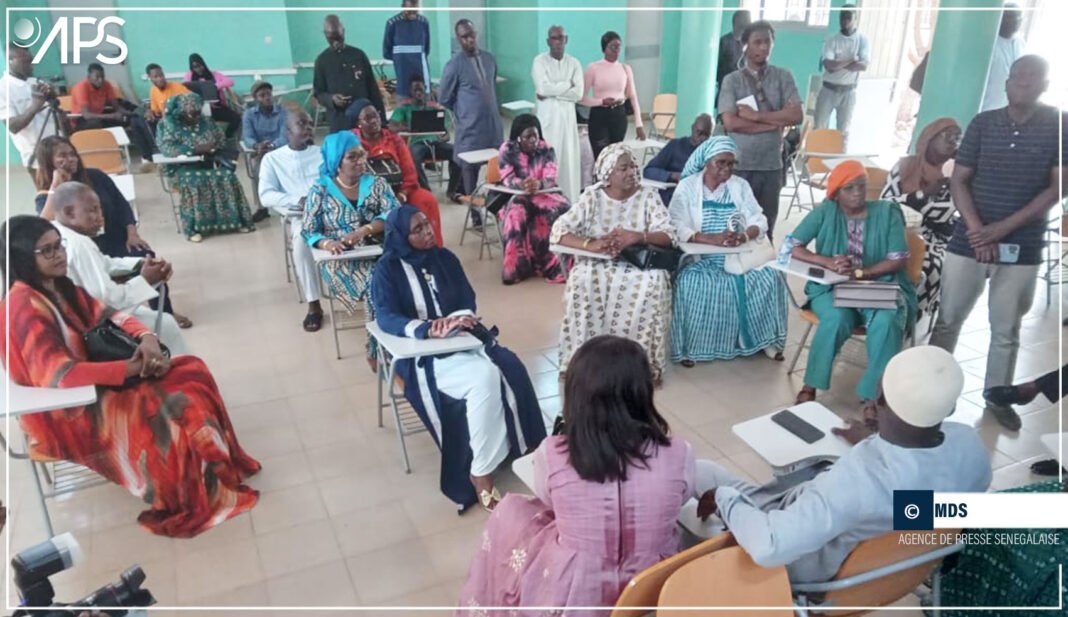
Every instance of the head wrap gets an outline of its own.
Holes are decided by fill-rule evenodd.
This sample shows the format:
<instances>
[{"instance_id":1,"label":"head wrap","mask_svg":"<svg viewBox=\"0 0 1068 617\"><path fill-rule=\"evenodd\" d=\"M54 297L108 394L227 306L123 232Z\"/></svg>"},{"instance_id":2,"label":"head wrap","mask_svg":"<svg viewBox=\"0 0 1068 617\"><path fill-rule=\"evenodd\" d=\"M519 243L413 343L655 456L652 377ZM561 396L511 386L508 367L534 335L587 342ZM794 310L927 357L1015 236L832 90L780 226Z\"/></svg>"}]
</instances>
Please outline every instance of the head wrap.
<instances>
[{"instance_id":1,"label":"head wrap","mask_svg":"<svg viewBox=\"0 0 1068 617\"><path fill-rule=\"evenodd\" d=\"M386 219L383 259L401 259L416 266L421 266L439 250L436 246L427 250L416 250L409 241L411 219L421 211L411 205L402 205L390 211Z\"/></svg>"},{"instance_id":2,"label":"head wrap","mask_svg":"<svg viewBox=\"0 0 1068 617\"><path fill-rule=\"evenodd\" d=\"M341 131L327 135L321 149L323 160L319 170L321 177L331 180L336 176L342 159L347 151L357 147L362 147L359 137L351 131Z\"/></svg>"},{"instance_id":3,"label":"head wrap","mask_svg":"<svg viewBox=\"0 0 1068 617\"><path fill-rule=\"evenodd\" d=\"M886 366L882 380L885 399L894 414L907 424L923 428L936 426L954 411L957 400L962 392L964 380L963 372L951 353L938 347L928 345L909 348L894 356Z\"/></svg>"},{"instance_id":4,"label":"head wrap","mask_svg":"<svg viewBox=\"0 0 1068 617\"><path fill-rule=\"evenodd\" d=\"M215 82L215 77L212 70L210 68L199 53L191 53L189 56L189 69L193 81L203 80ZM193 71L193 62L199 62L204 68L205 75L202 77Z\"/></svg>"},{"instance_id":5,"label":"head wrap","mask_svg":"<svg viewBox=\"0 0 1068 617\"><path fill-rule=\"evenodd\" d=\"M855 160L847 160L834 167L828 178L826 193L827 199L834 199L839 189L846 184L857 178L863 177L867 179L867 172L863 164Z\"/></svg>"},{"instance_id":6,"label":"head wrap","mask_svg":"<svg viewBox=\"0 0 1068 617\"><path fill-rule=\"evenodd\" d=\"M621 143L614 143L604 148L598 156L595 165L596 177L599 182L604 183L616 165L621 156L628 155L633 159L634 155L631 149ZM637 168L634 175L639 176Z\"/></svg>"},{"instance_id":7,"label":"head wrap","mask_svg":"<svg viewBox=\"0 0 1068 617\"><path fill-rule=\"evenodd\" d=\"M358 119L364 108L374 105L367 97L354 100L346 111L347 115L349 112L358 127Z\"/></svg>"},{"instance_id":8,"label":"head wrap","mask_svg":"<svg viewBox=\"0 0 1068 617\"><path fill-rule=\"evenodd\" d=\"M739 150L736 143L730 136L711 136L696 148L687 161L681 173L681 178L685 178L701 171L710 160L720 153L729 152L737 156Z\"/></svg>"},{"instance_id":9,"label":"head wrap","mask_svg":"<svg viewBox=\"0 0 1068 617\"><path fill-rule=\"evenodd\" d=\"M190 92L188 93L171 96L166 103L164 115L164 120L174 124L173 129L177 131L179 126L185 126L181 118L184 113L190 111L196 111L200 112L203 106L203 100L198 94ZM200 124L204 124L206 120L201 113Z\"/></svg>"},{"instance_id":10,"label":"head wrap","mask_svg":"<svg viewBox=\"0 0 1068 617\"><path fill-rule=\"evenodd\" d=\"M961 128L954 118L944 117L933 121L924 128L918 137L913 155L903 158L899 166L900 172L899 188L902 194L915 192L932 182L944 178L941 165L933 165L926 160L926 154L929 144L934 138L945 130L951 128Z\"/></svg>"}]
</instances>

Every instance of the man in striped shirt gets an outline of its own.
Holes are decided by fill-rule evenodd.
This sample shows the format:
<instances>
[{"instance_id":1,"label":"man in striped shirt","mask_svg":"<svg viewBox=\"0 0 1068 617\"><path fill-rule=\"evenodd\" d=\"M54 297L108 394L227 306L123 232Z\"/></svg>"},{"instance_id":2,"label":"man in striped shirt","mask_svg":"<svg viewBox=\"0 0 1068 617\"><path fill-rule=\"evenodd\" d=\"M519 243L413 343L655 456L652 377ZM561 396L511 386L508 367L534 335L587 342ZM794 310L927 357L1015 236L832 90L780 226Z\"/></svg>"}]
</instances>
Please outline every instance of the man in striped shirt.
<instances>
[{"instance_id":1,"label":"man in striped shirt","mask_svg":"<svg viewBox=\"0 0 1068 617\"><path fill-rule=\"evenodd\" d=\"M942 304L930 343L952 352L965 321L990 280L989 311L991 338L987 360L984 390L1013 384L1021 321L1032 305L1042 253L1049 209L1063 198L1059 185L1063 156L1059 123L1061 112L1038 101L1048 85L1048 62L1031 54L1015 61L1005 84L1009 107L982 112L971 121L959 148L951 181L952 199L961 216L948 246L942 274ZM1015 431L1021 427L1020 417L1011 407L988 400L986 407L1005 428Z\"/></svg>"}]
</instances>

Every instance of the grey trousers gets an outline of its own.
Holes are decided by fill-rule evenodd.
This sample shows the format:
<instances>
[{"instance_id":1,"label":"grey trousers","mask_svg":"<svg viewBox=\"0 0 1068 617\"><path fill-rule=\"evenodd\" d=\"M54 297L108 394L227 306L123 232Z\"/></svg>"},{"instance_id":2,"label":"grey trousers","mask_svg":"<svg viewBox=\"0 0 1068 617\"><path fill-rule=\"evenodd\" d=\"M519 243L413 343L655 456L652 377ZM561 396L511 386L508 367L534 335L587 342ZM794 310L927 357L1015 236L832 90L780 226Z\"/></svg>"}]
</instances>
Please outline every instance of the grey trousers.
<instances>
[{"instance_id":1,"label":"grey trousers","mask_svg":"<svg viewBox=\"0 0 1068 617\"><path fill-rule=\"evenodd\" d=\"M816 128L828 128L831 112L836 111L836 129L847 137L855 103L856 89L836 91L826 87L822 87L817 98L814 121Z\"/></svg>"},{"instance_id":2,"label":"grey trousers","mask_svg":"<svg viewBox=\"0 0 1068 617\"><path fill-rule=\"evenodd\" d=\"M736 175L747 181L756 199L767 219L769 238L774 238L773 234L778 214L780 193L783 186L783 169L774 170L735 170Z\"/></svg>"},{"instance_id":3,"label":"grey trousers","mask_svg":"<svg viewBox=\"0 0 1068 617\"><path fill-rule=\"evenodd\" d=\"M988 310L991 333L984 384L984 389L1012 384L1019 347L1021 320L1032 306L1036 285L1039 265L1015 265L981 264L974 259L947 252L943 263L941 301L936 323L930 339L931 344L953 352L958 341L962 327L985 288L989 279L990 285Z\"/></svg>"}]
</instances>

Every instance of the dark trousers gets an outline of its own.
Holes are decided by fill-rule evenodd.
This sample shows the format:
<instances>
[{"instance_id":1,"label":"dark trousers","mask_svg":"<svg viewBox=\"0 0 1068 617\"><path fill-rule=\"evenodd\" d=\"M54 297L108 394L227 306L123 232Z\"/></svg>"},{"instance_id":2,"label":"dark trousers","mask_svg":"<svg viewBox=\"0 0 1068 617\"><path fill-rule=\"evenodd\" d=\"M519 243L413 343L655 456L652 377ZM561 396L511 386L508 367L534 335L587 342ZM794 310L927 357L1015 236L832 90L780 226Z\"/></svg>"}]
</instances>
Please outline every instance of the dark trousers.
<instances>
[{"instance_id":1,"label":"dark trousers","mask_svg":"<svg viewBox=\"0 0 1068 617\"><path fill-rule=\"evenodd\" d=\"M1068 365L1064 365L1061 369L1054 370L1042 376L1035 381L1041 394L1049 401L1053 404L1068 395Z\"/></svg>"},{"instance_id":2,"label":"dark trousers","mask_svg":"<svg viewBox=\"0 0 1068 617\"><path fill-rule=\"evenodd\" d=\"M429 189L429 185L424 168L423 163L435 159L448 161L449 171L449 177L446 195L451 195L461 192L460 185L462 178L462 173L459 166L453 159L453 144L442 141L420 142L411 143L409 148L418 173L420 184L425 188Z\"/></svg>"},{"instance_id":3,"label":"dark trousers","mask_svg":"<svg viewBox=\"0 0 1068 617\"><path fill-rule=\"evenodd\" d=\"M136 114L128 116L123 120L92 119L82 118L77 119L76 131L91 129L98 129L121 126L129 136L131 141L138 149L143 159L149 160L156 149L152 130L145 121L143 115Z\"/></svg>"},{"instance_id":4,"label":"dark trousers","mask_svg":"<svg viewBox=\"0 0 1068 617\"><path fill-rule=\"evenodd\" d=\"M213 120L226 122L225 135L227 139L231 139L236 135L242 124L242 116L229 107L220 105L211 105L211 115Z\"/></svg>"},{"instance_id":5,"label":"dark trousers","mask_svg":"<svg viewBox=\"0 0 1068 617\"><path fill-rule=\"evenodd\" d=\"M603 149L609 145L621 142L625 139L627 128L627 120L625 104L611 108L603 107L594 107L590 109L589 126L589 138L595 161Z\"/></svg>"},{"instance_id":6,"label":"dark trousers","mask_svg":"<svg viewBox=\"0 0 1068 617\"><path fill-rule=\"evenodd\" d=\"M768 227L768 237L772 239L779 208L779 197L783 184L782 169L774 170L735 170L734 174L748 182L753 192L755 197L767 219Z\"/></svg>"}]
</instances>

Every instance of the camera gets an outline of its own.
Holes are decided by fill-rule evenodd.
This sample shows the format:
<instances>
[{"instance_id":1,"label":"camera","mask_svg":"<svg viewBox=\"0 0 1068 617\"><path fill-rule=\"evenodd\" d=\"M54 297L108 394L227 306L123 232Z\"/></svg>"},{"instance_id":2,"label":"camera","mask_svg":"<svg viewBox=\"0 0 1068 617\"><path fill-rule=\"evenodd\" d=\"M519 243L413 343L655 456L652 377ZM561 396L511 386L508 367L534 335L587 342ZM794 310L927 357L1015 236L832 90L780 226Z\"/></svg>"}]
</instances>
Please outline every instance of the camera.
<instances>
[{"instance_id":1,"label":"camera","mask_svg":"<svg viewBox=\"0 0 1068 617\"><path fill-rule=\"evenodd\" d=\"M22 605L26 607L54 607L47 611L18 610L13 616L28 615L54 617L74 617L83 611L64 610L63 605L53 603L55 591L48 577L72 567L82 560L82 553L78 544L71 534L66 533L31 547L17 554L12 560L15 584L19 592ZM115 617L128 614L127 608L150 606L156 602L150 591L140 588L147 576L139 566L134 565L123 572L118 582L104 586L69 605L79 607L101 607L101 613Z\"/></svg>"}]
</instances>

